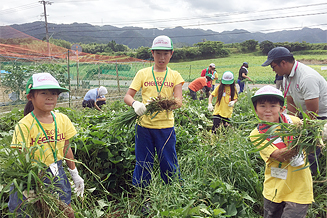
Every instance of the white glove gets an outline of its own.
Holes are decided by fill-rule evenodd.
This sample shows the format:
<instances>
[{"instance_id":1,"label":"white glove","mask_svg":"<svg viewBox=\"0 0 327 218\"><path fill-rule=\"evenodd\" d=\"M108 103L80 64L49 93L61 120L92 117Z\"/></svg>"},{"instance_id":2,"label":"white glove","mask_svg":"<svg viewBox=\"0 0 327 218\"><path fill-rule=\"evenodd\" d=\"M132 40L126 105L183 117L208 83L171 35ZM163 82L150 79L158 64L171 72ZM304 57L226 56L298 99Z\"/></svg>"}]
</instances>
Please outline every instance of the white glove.
<instances>
[{"instance_id":1,"label":"white glove","mask_svg":"<svg viewBox=\"0 0 327 218\"><path fill-rule=\"evenodd\" d=\"M236 101L230 101L228 105L229 107L233 107Z\"/></svg>"},{"instance_id":2,"label":"white glove","mask_svg":"<svg viewBox=\"0 0 327 218\"><path fill-rule=\"evenodd\" d=\"M324 141L327 140L327 122L324 126L324 128L322 134L322 138Z\"/></svg>"},{"instance_id":3,"label":"white glove","mask_svg":"<svg viewBox=\"0 0 327 218\"><path fill-rule=\"evenodd\" d=\"M146 105L148 105L152 102L156 100L156 98L150 97L149 101L148 99Z\"/></svg>"},{"instance_id":4,"label":"white glove","mask_svg":"<svg viewBox=\"0 0 327 218\"><path fill-rule=\"evenodd\" d=\"M214 108L212 104L213 103L209 103L208 105L208 109L211 113L212 112Z\"/></svg>"},{"instance_id":5,"label":"white glove","mask_svg":"<svg viewBox=\"0 0 327 218\"><path fill-rule=\"evenodd\" d=\"M134 108L135 113L139 116L143 115L145 113L146 109L145 105L142 103L138 101L135 101L132 103L132 107Z\"/></svg>"},{"instance_id":6,"label":"white glove","mask_svg":"<svg viewBox=\"0 0 327 218\"><path fill-rule=\"evenodd\" d=\"M74 193L75 192L77 196L79 196L83 197L84 189L84 180L79 176L76 166L74 170L71 170L69 167L68 169L70 173L74 183L75 189Z\"/></svg>"},{"instance_id":7,"label":"white glove","mask_svg":"<svg viewBox=\"0 0 327 218\"><path fill-rule=\"evenodd\" d=\"M302 154L299 154L291 158L291 160L290 165L294 167L296 167L300 166L304 164L304 156L302 151Z\"/></svg>"}]
</instances>

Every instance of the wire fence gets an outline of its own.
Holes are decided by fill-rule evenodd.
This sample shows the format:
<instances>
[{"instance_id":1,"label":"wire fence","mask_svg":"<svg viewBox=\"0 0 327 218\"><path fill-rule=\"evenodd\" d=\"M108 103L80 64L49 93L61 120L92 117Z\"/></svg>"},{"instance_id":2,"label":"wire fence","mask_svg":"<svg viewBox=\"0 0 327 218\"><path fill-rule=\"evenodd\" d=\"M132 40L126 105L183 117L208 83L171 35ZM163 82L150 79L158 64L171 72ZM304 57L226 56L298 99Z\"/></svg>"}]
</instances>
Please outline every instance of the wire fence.
<instances>
[{"instance_id":1,"label":"wire fence","mask_svg":"<svg viewBox=\"0 0 327 218\"><path fill-rule=\"evenodd\" d=\"M61 93L58 102L58 106L77 108L82 107L82 103L84 96L88 90L101 86L105 86L109 92L105 97L109 100L122 100L128 89L136 73L143 68L152 66L154 62L148 61L149 62L105 63L80 63L76 62L68 64L61 61L54 61L53 64L59 65L60 69L64 69L64 76L68 82L63 84L67 89L68 87L71 93ZM16 93L13 88L15 84L7 86L3 83L7 75L12 73L2 69L8 69L9 66L17 65L21 66L20 70L28 69L32 69L39 72L42 71L45 65L49 65L48 62L25 62L16 59L15 61L9 60L0 61L0 68L1 72L0 83L0 112L7 112L17 108L24 108L26 101L24 92ZM205 64L191 64L187 63L170 63L169 67L179 72L187 83L183 87L186 91L188 83L199 77L203 69L207 67ZM275 77L273 71L268 67L264 68L259 64L252 64L248 75L258 84L273 84ZM229 70L233 72L236 80L238 76L239 63L232 63L224 66L216 64L216 69L219 75L218 83L219 82L223 72ZM327 76L327 70L323 70L322 65L314 65L313 67L326 78ZM26 73L25 83L19 84L25 90L25 85L28 78ZM45 69L50 69L49 66Z\"/></svg>"}]
</instances>

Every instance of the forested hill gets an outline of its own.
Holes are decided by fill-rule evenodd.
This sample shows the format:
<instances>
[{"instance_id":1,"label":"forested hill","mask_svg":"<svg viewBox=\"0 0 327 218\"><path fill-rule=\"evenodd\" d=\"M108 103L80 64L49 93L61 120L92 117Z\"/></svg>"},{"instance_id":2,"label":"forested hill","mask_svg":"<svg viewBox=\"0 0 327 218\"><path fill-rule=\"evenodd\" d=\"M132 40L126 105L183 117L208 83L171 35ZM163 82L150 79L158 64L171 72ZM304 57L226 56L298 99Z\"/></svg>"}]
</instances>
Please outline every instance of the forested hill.
<instances>
[{"instance_id":1,"label":"forested hill","mask_svg":"<svg viewBox=\"0 0 327 218\"><path fill-rule=\"evenodd\" d=\"M146 29L138 27L126 27L120 28L108 25L102 26L96 26L86 23L58 24L48 23L48 28L49 36L55 39L60 39L68 41L72 43L107 43L113 40L118 44L122 44L126 45L130 48L137 48L143 46L149 48L154 37L160 35L167 35L171 37L176 47L180 47L184 45L192 45L205 40L216 41L220 41L224 43L235 43L253 39L260 42L267 40L274 42L302 42L304 41L310 43L327 43L327 30L323 30L318 28L304 28L300 30L287 30L269 33L264 33L258 32L252 33L242 29L236 29L232 31L215 32L210 30L194 29L185 29L181 27L177 27L170 29L165 29L161 30L157 29ZM45 36L45 26L44 22L39 21L37 22L29 23L18 25L10 25L15 29L42 40Z\"/></svg>"}]
</instances>

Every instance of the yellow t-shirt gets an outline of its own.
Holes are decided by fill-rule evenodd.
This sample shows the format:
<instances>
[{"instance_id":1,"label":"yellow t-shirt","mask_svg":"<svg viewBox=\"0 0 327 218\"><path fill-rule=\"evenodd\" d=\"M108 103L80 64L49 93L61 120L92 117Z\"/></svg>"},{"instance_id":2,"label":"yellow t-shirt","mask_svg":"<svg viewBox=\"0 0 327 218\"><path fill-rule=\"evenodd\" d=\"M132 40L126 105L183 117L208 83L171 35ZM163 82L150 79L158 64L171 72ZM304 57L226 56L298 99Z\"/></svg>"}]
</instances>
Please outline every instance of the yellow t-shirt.
<instances>
[{"instance_id":1,"label":"yellow t-shirt","mask_svg":"<svg viewBox=\"0 0 327 218\"><path fill-rule=\"evenodd\" d=\"M269 157L273 152L279 148L272 144L260 151L261 158L265 161L266 165L265 170L265 179L263 189L263 196L267 199L271 201L276 203L280 203L283 201L287 201L294 202L300 204L310 204L314 201L313 196L313 188L311 172L309 167L298 171L295 171L305 166L303 165L296 167L291 166L288 162L283 162L281 168L287 170L287 175L286 180L277 178L271 176L271 167L279 168L279 162ZM289 115L293 123L298 123L300 119L296 117ZM250 136L254 136L260 134L257 128L256 128L251 132ZM266 140L260 144L255 144L255 146L260 147L264 146L269 141ZM251 141L257 140L257 137L250 137Z\"/></svg>"},{"instance_id":2,"label":"yellow t-shirt","mask_svg":"<svg viewBox=\"0 0 327 218\"><path fill-rule=\"evenodd\" d=\"M215 85L216 83L217 78L218 80L218 73L216 72L215 71L214 76L215 77L212 81L212 85Z\"/></svg>"},{"instance_id":3,"label":"yellow t-shirt","mask_svg":"<svg viewBox=\"0 0 327 218\"><path fill-rule=\"evenodd\" d=\"M233 111L233 107L229 107L228 104L231 100L231 90L230 85L224 85L225 87L224 93L220 102L215 104L213 115L219 115L225 118L231 118ZM213 97L217 97L218 95L218 90L220 86L221 85L218 85L211 94ZM237 99L237 92L235 87L235 89L234 100Z\"/></svg>"},{"instance_id":4,"label":"yellow t-shirt","mask_svg":"<svg viewBox=\"0 0 327 218\"><path fill-rule=\"evenodd\" d=\"M138 71L129 88L139 91L142 87L142 101L145 105L150 98L151 97L157 97L158 94L155 82L152 73L152 67L148 67ZM170 128L174 126L174 120L173 111L169 111L168 116L166 111L162 111L164 112L158 113L152 120L150 116L145 116L144 114L141 118L140 125L147 128L156 129ZM176 71L172 70L168 67L168 72L162 88L161 93L160 93L162 97L173 97L173 92L176 85L180 84L184 84L184 81L180 74ZM154 73L158 86L159 91L160 89L166 73L166 72L154 72Z\"/></svg>"},{"instance_id":5,"label":"yellow t-shirt","mask_svg":"<svg viewBox=\"0 0 327 218\"><path fill-rule=\"evenodd\" d=\"M50 141L50 146L42 130L38 125L36 121L31 114L26 115L25 117L21 119L15 127L15 133L14 131L11 147L15 147L18 148L22 147L22 144L25 139L26 143L26 147L29 147L37 145L41 146L44 152L43 155L37 148L33 158L37 159L37 158L48 166L54 162L53 151L57 150L57 161L62 160L64 156L64 149L65 141L73 137L77 133L75 128L69 118L65 115L61 113L54 113L56 118L57 126L57 143L55 147L55 126L54 122L50 123L42 123L40 122ZM24 140L22 136L20 132L19 127L23 131Z\"/></svg>"}]
</instances>

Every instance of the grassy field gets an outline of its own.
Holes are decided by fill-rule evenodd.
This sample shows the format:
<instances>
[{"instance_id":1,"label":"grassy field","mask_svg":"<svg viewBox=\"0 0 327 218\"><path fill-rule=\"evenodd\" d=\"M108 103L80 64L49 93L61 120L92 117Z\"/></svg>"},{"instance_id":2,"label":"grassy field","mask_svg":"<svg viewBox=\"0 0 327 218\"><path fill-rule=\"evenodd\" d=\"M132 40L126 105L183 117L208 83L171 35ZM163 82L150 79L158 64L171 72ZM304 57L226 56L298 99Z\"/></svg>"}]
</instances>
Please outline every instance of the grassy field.
<instances>
[{"instance_id":1,"label":"grassy field","mask_svg":"<svg viewBox=\"0 0 327 218\"><path fill-rule=\"evenodd\" d=\"M233 54L229 57L204 60L178 63L170 63L169 67L176 70L181 73L182 77L187 81L191 81L200 76L201 70L209 66L210 63L216 63L216 71L218 72L219 78L221 77L223 72L228 71L232 71L236 77L238 76L238 72L243 62L248 62L249 66L249 72L248 76L256 82L254 83L267 83L265 84L273 83L275 74L270 67L262 67L261 64L268 58L265 56L259 56L252 53L248 54ZM313 68L319 72L325 78L327 78L327 70L321 70L321 66L327 66L327 55L294 55L295 59L302 61L305 63L310 61L318 64L308 64ZM324 60L326 64L321 63L322 60Z\"/></svg>"},{"instance_id":2,"label":"grassy field","mask_svg":"<svg viewBox=\"0 0 327 218\"><path fill-rule=\"evenodd\" d=\"M223 72L228 71L232 71L236 77L243 62L248 62L249 66L249 77L253 79L257 83L273 83L275 74L270 67L262 67L261 64L265 61L267 57L262 55L257 55L257 53L250 53L248 54L231 54L229 57L192 61L173 63L174 62L169 63L169 67L180 72L185 81L191 82L198 77L200 77L201 70L208 67L210 63L215 63L219 77L221 77ZM327 55L295 55L296 60L302 61L312 67L327 79L327 71L321 70L321 66L327 66ZM124 63L124 65L130 65L130 71L120 71L118 72L120 80L132 80L137 71L145 67L152 66L154 62L150 62L146 63ZM79 73L81 80L86 75L87 71L94 69L98 69L98 65L84 64L80 64L79 69ZM116 70L112 70L105 73L105 78L115 80L116 78ZM70 70L75 80L77 74L76 65L73 65ZM96 75L94 79L98 79ZM325 64L322 64L324 60Z\"/></svg>"}]
</instances>

